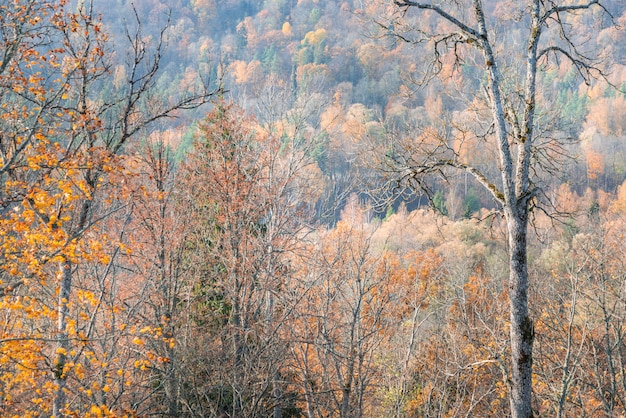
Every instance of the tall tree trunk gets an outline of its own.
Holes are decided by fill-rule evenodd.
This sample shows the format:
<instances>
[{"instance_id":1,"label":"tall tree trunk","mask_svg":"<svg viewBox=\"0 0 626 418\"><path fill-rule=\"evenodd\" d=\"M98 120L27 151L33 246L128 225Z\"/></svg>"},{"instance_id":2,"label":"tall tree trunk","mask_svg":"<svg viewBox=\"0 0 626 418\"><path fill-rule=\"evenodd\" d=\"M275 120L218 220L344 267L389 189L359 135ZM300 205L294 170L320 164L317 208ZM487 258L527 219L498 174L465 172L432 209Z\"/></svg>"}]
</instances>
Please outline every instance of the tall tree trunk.
<instances>
[{"instance_id":1,"label":"tall tree trunk","mask_svg":"<svg viewBox=\"0 0 626 418\"><path fill-rule=\"evenodd\" d=\"M510 335L512 367L512 380L510 400L511 408L511 417L516 418L527 418L532 417L532 349L534 337L534 331L533 322L529 316L528 303L527 236L527 210L526 205L519 207L512 217L507 218L509 245L509 262L510 266L509 279L510 319Z\"/></svg>"},{"instance_id":2,"label":"tall tree trunk","mask_svg":"<svg viewBox=\"0 0 626 418\"><path fill-rule=\"evenodd\" d=\"M53 417L56 418L66 415L63 412L66 402L66 392L65 392L67 377L64 371L67 361L67 355L70 350L70 342L67 328L67 324L72 286L72 263L66 259L60 263L59 278L60 276L57 325L58 342L57 349L57 357L55 361L55 377L54 382L57 386L55 396L53 400ZM79 214L78 221L75 231L84 231L88 223L88 218L91 208L91 200L84 200ZM92 193L95 189L95 183L90 171L86 173L85 177Z\"/></svg>"},{"instance_id":3,"label":"tall tree trunk","mask_svg":"<svg viewBox=\"0 0 626 418\"><path fill-rule=\"evenodd\" d=\"M231 327L233 366L233 373L231 382L232 398L232 405L231 405L233 417L240 415L242 406L241 399L243 395L244 387L244 380L246 371L244 369L244 360L245 344L243 336L244 322L242 318L242 306L239 294L241 289L240 282L237 278L231 278L235 290L232 299L231 319L232 323Z\"/></svg>"}]
</instances>

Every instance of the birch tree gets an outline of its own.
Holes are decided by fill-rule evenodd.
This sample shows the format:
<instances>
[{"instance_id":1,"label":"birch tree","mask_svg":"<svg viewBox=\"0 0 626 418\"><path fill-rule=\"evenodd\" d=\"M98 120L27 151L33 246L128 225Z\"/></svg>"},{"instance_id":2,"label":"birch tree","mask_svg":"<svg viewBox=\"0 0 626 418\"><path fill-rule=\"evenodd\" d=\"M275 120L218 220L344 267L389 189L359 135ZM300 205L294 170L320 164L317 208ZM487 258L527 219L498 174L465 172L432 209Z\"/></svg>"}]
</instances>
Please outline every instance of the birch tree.
<instances>
[{"instance_id":1,"label":"birch tree","mask_svg":"<svg viewBox=\"0 0 626 418\"><path fill-rule=\"evenodd\" d=\"M604 76L600 54L589 49L579 31L582 25L613 24L611 11L599 0L555 1L533 0L517 3L509 2L498 10L496 2L479 0L429 1L397 0L383 3L390 15L375 18L385 37L430 48L430 58L420 82L424 83L443 75L443 70L450 61L457 69L462 65L472 67L481 80L468 109L475 111L475 121L463 126L455 122L394 143L386 148L382 160L385 179L395 188L430 192L427 179L429 175L447 175L454 171L465 172L488 190L499 207L507 225L509 276L510 330L510 354L509 399L512 418L532 417L532 377L534 326L529 312L527 238L529 215L542 196L541 174L555 174L559 168L559 157L566 153L563 143L555 140L556 134L547 139L542 121L543 109L550 105L542 102L538 93L539 77L555 62L567 61L587 83ZM479 140L497 156L497 174L463 157L464 145ZM525 41L521 43L510 36L511 30L524 34ZM450 140L450 132L456 136L456 141Z\"/></svg>"}]
</instances>

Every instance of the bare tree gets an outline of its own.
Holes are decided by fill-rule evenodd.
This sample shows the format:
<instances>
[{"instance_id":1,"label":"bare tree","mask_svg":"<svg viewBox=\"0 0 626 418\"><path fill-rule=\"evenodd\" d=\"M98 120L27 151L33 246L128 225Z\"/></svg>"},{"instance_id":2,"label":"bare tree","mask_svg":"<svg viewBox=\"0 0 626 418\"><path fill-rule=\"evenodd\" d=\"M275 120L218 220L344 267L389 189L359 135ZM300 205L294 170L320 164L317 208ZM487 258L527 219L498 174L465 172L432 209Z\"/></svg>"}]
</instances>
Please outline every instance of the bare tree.
<instances>
[{"instance_id":1,"label":"bare tree","mask_svg":"<svg viewBox=\"0 0 626 418\"><path fill-rule=\"evenodd\" d=\"M437 131L432 129L415 138L385 150L384 167L385 176L395 188L430 191L425 179L431 174L447 176L451 169L466 172L487 189L501 208L507 227L509 258L510 338L511 353L510 400L511 415L515 418L532 416L532 375L534 328L529 312L528 289L527 233L530 213L541 194L538 174L558 171L553 159L564 153L561 143L555 140L545 140L537 91L538 75L547 68L552 60L567 60L586 82L604 76L599 55L585 49L585 41L576 30L581 21L575 19L584 14L596 22L612 24L611 13L601 0L558 1L528 0L523 4L511 5L513 11L508 19L491 12L492 2L479 0L453 1L428 1L394 0L389 18L375 18L387 37L413 44L424 44L431 48L432 56L422 82L441 76L446 57L453 59L455 65L468 64L481 71L484 79L476 94L484 97L484 106L475 108L477 118L473 127L448 126ZM477 138L497 154L498 175L494 176L461 156L461 148L448 140L447 134L455 128L458 145ZM526 33L523 44L514 42L501 31L502 27ZM412 20L412 13L419 13L420 21Z\"/></svg>"},{"instance_id":2,"label":"bare tree","mask_svg":"<svg viewBox=\"0 0 626 418\"><path fill-rule=\"evenodd\" d=\"M370 415L378 400L375 383L382 373L381 360L384 344L388 342L399 324L392 313L394 305L401 305L405 302L394 296L396 282L405 278L399 262L389 255L376 250L373 238L377 225L366 222L366 214L354 195L350 200L337 227L329 231L319 230L308 253L303 253L300 260L293 261L301 267L300 280L293 282L290 291L295 295L303 295L295 306L296 316L290 329L291 337L292 370L296 375L306 405L307 417L336 416L343 418L356 418Z\"/></svg>"},{"instance_id":3,"label":"bare tree","mask_svg":"<svg viewBox=\"0 0 626 418\"><path fill-rule=\"evenodd\" d=\"M67 50L66 54L78 64L69 86L75 88L76 113L85 121L83 128L76 131L67 146L68 154L80 152L93 153L95 149L102 148L109 160L122 153L124 146L155 121L173 116L176 111L196 108L209 100L217 91L204 82L199 89L184 94L168 103L155 99L155 80L159 73L161 57L165 47L167 27L163 28L152 50L143 37L141 23L136 13L135 30L127 29L126 35L129 47L125 85L120 94L99 106L93 106L91 95L102 78L107 76L109 65L103 53L96 52L106 50L105 38L99 35L100 30L91 2L80 7L78 13L68 15L70 22L66 25L62 37ZM74 215L75 219L68 235L73 238L78 237L98 221L93 216L95 204L99 195L100 181L108 169L105 159L84 170L83 177L88 190ZM56 370L64 370L66 359L64 354L69 348L67 332L69 310L68 306L72 291L72 276L75 269L71 261L66 259L60 265L60 285L58 311L59 354L55 362ZM57 373L55 381L58 389L53 405L53 416L61 416L66 400L65 392L66 376L62 373ZM76 36L72 30L72 24L79 25L84 28L84 37ZM92 68L87 64L92 54L100 58Z\"/></svg>"}]
</instances>

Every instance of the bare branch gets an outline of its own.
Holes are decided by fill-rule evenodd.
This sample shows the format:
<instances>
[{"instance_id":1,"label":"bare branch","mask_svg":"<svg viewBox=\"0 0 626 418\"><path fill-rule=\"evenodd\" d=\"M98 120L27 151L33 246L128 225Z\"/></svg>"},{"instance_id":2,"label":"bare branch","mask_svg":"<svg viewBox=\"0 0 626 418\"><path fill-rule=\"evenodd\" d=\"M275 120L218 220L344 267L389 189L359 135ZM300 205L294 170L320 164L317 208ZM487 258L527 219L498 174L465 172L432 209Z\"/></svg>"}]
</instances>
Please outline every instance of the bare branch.
<instances>
[{"instance_id":1,"label":"bare branch","mask_svg":"<svg viewBox=\"0 0 626 418\"><path fill-rule=\"evenodd\" d=\"M140 19L135 8L133 8L136 24L136 28L132 34L130 30L126 27L126 37L131 47L130 56L128 60L130 71L127 81L128 90L122 109L118 128L119 132L114 129L111 137L106 140L114 154L118 153L125 143L142 129L161 119L173 117L176 111L194 109L208 102L211 98L224 92L222 85L212 89L205 80L201 80L202 86L200 90L187 93L172 103L157 109L152 113L145 115L144 111L139 108L142 101L149 99L161 66L161 60L162 54L167 45L167 32L172 21L169 13L166 25L161 30L151 57L148 56L148 47L143 38ZM138 116L140 116L138 121L133 120Z\"/></svg>"},{"instance_id":2,"label":"bare branch","mask_svg":"<svg viewBox=\"0 0 626 418\"><path fill-rule=\"evenodd\" d=\"M542 49L538 54L537 59L539 60L544 57L546 57L551 53L563 55L574 65L579 74L588 86L592 78L595 78L594 73L597 73L598 77L604 78L605 76L601 69L591 64L591 59L577 52L573 54L561 47L557 46L552 46Z\"/></svg>"},{"instance_id":3,"label":"bare branch","mask_svg":"<svg viewBox=\"0 0 626 418\"><path fill-rule=\"evenodd\" d=\"M545 24L548 19L552 18L552 16L557 15L561 13L569 13L582 10L585 10L595 6L601 7L607 14L611 15L607 9L601 4L599 0L592 0L586 3L577 5L573 5L559 6L555 5L551 8L547 10L540 20L541 25Z\"/></svg>"},{"instance_id":4,"label":"bare branch","mask_svg":"<svg viewBox=\"0 0 626 418\"><path fill-rule=\"evenodd\" d=\"M492 182L479 170L474 166L451 159L443 159L419 165L406 167L402 170L405 173L401 176L406 179L410 179L416 181L427 174L440 173L443 167L448 167L455 168L470 174L482 185L488 190L496 201L503 205L505 204L504 195L493 182Z\"/></svg>"},{"instance_id":5,"label":"bare branch","mask_svg":"<svg viewBox=\"0 0 626 418\"><path fill-rule=\"evenodd\" d=\"M436 13L463 31L467 35L477 40L485 40L485 35L474 29L456 18L439 7L431 4L415 2L408 0L394 0L394 3L400 7L406 7L404 8L414 7L420 9L430 10Z\"/></svg>"}]
</instances>

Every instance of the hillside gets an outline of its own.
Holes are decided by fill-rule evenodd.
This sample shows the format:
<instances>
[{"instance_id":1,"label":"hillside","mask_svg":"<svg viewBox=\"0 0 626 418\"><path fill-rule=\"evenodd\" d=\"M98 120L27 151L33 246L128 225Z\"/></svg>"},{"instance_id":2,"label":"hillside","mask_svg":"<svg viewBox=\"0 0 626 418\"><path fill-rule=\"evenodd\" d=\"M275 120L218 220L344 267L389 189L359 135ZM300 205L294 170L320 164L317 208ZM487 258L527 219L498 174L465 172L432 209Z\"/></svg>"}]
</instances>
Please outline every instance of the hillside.
<instances>
[{"instance_id":1,"label":"hillside","mask_svg":"<svg viewBox=\"0 0 626 418\"><path fill-rule=\"evenodd\" d=\"M110 0L49 3L39 0L20 0L0 5L0 181L0 416L358 417L526 416L516 411L519 361L515 345L516 260L523 264L523 288L531 414L538 416L617 416L626 409L625 339L626 117L626 8L622 0L436 1L413 2L306 0ZM533 84L528 82L529 42L534 22L543 30ZM533 5L546 18L533 20Z\"/></svg>"}]
</instances>

